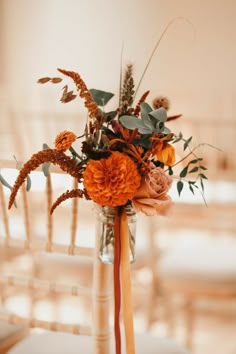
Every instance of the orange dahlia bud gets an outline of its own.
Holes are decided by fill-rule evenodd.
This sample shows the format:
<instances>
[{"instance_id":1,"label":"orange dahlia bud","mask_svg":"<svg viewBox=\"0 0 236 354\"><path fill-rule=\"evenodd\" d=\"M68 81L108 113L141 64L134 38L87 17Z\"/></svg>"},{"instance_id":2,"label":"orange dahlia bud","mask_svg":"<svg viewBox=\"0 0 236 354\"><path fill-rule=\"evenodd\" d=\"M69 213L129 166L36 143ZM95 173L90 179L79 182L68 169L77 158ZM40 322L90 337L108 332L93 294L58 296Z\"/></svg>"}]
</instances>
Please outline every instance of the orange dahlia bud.
<instances>
[{"instance_id":1,"label":"orange dahlia bud","mask_svg":"<svg viewBox=\"0 0 236 354\"><path fill-rule=\"evenodd\" d=\"M100 205L113 207L125 205L129 199L130 201L139 187L141 182L141 177L138 172L136 164L129 156L115 150L107 159L94 160L90 160L84 173L84 185L88 194L92 200Z\"/></svg>"},{"instance_id":2,"label":"orange dahlia bud","mask_svg":"<svg viewBox=\"0 0 236 354\"><path fill-rule=\"evenodd\" d=\"M57 150L65 151L68 149L69 149L73 142L77 139L76 135L72 132L68 131L64 131L60 133L56 136L54 143Z\"/></svg>"}]
</instances>

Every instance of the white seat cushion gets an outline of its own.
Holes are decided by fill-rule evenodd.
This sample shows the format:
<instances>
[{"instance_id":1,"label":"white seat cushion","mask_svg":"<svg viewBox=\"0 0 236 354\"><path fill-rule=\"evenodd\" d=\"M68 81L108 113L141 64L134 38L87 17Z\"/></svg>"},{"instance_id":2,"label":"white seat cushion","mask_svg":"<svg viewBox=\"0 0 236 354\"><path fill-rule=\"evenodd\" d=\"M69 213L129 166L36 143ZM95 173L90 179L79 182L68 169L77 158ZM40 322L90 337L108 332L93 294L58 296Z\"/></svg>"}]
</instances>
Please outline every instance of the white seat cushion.
<instances>
[{"instance_id":1,"label":"white seat cushion","mask_svg":"<svg viewBox=\"0 0 236 354\"><path fill-rule=\"evenodd\" d=\"M235 240L228 240L212 239L212 240L195 244L182 247L178 247L165 254L161 259L158 266L163 279L165 282L169 279L193 281L204 281L210 284L224 283L226 285L236 285L236 244Z\"/></svg>"},{"instance_id":2,"label":"white seat cushion","mask_svg":"<svg viewBox=\"0 0 236 354\"><path fill-rule=\"evenodd\" d=\"M87 354L93 354L92 338L84 336L77 336L69 334L48 332L45 332L39 335L29 336L18 344L7 353L10 354L80 354L78 353ZM146 334L136 335L136 354L187 354L187 352L174 342L164 338L160 338L152 337ZM114 345L110 353L114 354Z\"/></svg>"},{"instance_id":3,"label":"white seat cushion","mask_svg":"<svg viewBox=\"0 0 236 354\"><path fill-rule=\"evenodd\" d=\"M17 334L21 332L22 332L22 327L8 324L9 323L0 322L0 343L5 340L12 336Z\"/></svg>"}]
</instances>

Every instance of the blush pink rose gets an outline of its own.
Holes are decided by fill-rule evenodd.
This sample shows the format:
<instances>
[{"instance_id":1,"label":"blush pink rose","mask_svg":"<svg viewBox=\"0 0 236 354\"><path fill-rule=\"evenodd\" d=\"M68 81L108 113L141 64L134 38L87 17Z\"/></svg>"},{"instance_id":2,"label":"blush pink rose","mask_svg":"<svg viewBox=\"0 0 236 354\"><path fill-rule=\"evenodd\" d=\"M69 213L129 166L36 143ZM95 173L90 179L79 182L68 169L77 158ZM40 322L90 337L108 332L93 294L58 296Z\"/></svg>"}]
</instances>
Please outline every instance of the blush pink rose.
<instances>
[{"instance_id":1,"label":"blush pink rose","mask_svg":"<svg viewBox=\"0 0 236 354\"><path fill-rule=\"evenodd\" d=\"M161 215L166 215L170 209L173 204L171 198L167 193L171 187L172 181L171 177L164 172L162 168L156 167L154 165L150 172L146 176L142 178L141 184L139 188L136 192L132 201L134 208L137 212L142 211L146 216Z\"/></svg>"}]
</instances>

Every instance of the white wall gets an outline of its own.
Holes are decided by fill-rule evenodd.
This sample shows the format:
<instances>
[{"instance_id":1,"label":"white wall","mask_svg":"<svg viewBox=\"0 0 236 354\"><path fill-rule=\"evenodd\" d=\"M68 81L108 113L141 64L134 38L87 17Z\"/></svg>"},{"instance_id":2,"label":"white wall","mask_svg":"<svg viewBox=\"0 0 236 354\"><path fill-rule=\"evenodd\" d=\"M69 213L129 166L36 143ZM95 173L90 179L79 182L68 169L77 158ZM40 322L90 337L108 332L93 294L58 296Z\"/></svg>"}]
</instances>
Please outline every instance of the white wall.
<instances>
[{"instance_id":1,"label":"white wall","mask_svg":"<svg viewBox=\"0 0 236 354\"><path fill-rule=\"evenodd\" d=\"M49 86L42 87L35 83L38 78L46 75L55 76L57 67L62 67L80 72L90 88L94 87L117 92L119 76L121 47L124 41L124 62L130 61L134 63L136 81L138 81L149 56L157 40L166 26L173 18L181 16L186 19L175 21L161 42L142 83L140 94L147 89L152 89L152 97L158 94L166 94L172 101L172 112L181 112L187 117L196 117L200 119L235 119L236 99L235 69L236 55L235 42L236 24L235 20L236 10L236 0L230 0L81 0L0 0L0 14L1 46L0 61L1 65L0 86L5 97L12 109L18 111L49 111L68 112L82 110L82 106L75 103L65 106L59 103L60 88Z\"/></svg>"}]
</instances>

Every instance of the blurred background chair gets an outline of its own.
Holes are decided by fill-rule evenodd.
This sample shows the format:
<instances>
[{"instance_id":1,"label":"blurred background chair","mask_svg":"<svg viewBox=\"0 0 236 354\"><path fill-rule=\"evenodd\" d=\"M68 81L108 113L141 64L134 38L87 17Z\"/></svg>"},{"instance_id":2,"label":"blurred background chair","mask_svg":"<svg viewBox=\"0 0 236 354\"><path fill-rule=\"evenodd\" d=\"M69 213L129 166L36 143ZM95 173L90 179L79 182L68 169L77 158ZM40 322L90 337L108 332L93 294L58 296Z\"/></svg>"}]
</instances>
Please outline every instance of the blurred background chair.
<instances>
[{"instance_id":1,"label":"blurred background chair","mask_svg":"<svg viewBox=\"0 0 236 354\"><path fill-rule=\"evenodd\" d=\"M185 330L185 343L188 348L194 349L194 336L196 329L198 315L211 315L218 316L218 319L230 319L236 315L234 311L236 302L236 224L235 220L236 208L236 203L211 203L207 206L196 204L180 204L176 205L173 214L168 220L158 220L152 219L152 231L150 235L150 251L152 255L152 292L148 314L148 329L152 326L159 315L150 309L164 308L164 316L170 335L175 336L176 324L181 316ZM161 251L158 245L158 238L165 234L164 238L167 243Z\"/></svg>"},{"instance_id":2,"label":"blurred background chair","mask_svg":"<svg viewBox=\"0 0 236 354\"><path fill-rule=\"evenodd\" d=\"M180 198L174 192L176 186L172 187L172 196L175 202L172 215L167 218L150 218L151 224L149 234L149 264L151 272L151 279L150 300L147 306L147 329L153 327L157 320L167 323L169 334L176 336L176 331L180 317L183 319L182 326L185 333L185 342L188 347L196 349L196 338L198 321L202 314L215 316L223 325L212 323L210 329L213 333L221 328L226 328L227 318L230 328L230 320L235 321L236 291L236 264L235 260L236 244L236 223L235 219L236 211L236 161L232 156L232 146L235 139L236 126L234 121L219 121L217 125L214 121L204 121L200 124L198 120L181 118L180 127L186 137L194 133L196 140L205 141L221 149L221 151L207 146L200 151L204 159L203 164L208 168L207 175L209 179L205 185L205 198L208 206L205 206L203 200L184 190ZM227 137L222 141L221 136Z\"/></svg>"}]
</instances>

